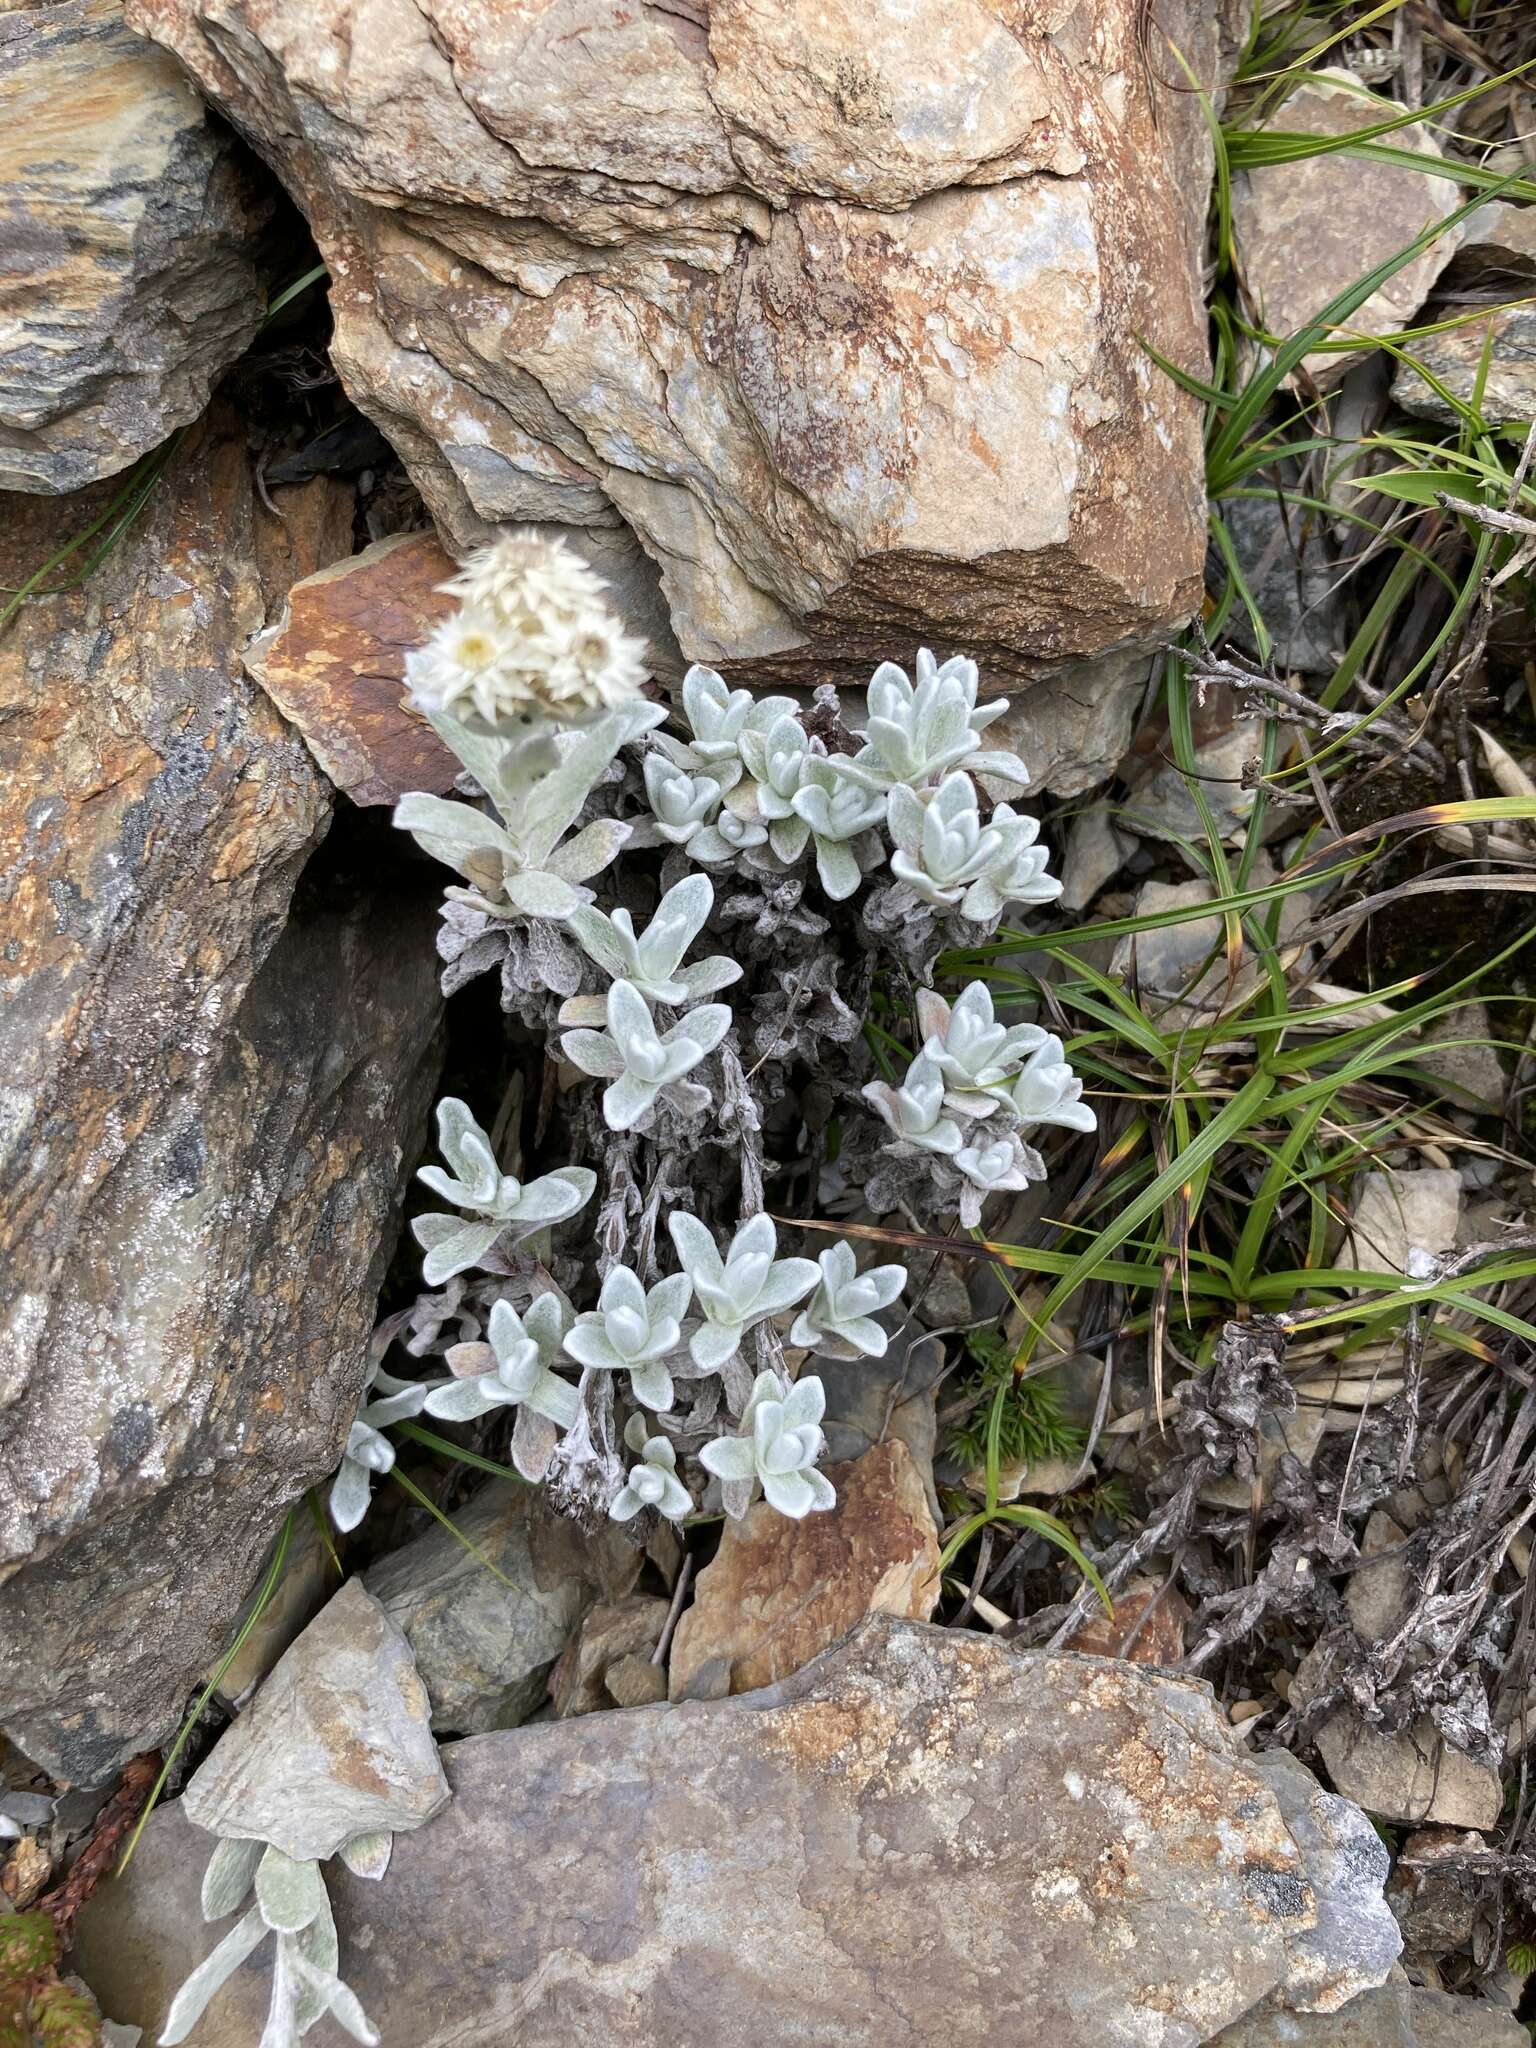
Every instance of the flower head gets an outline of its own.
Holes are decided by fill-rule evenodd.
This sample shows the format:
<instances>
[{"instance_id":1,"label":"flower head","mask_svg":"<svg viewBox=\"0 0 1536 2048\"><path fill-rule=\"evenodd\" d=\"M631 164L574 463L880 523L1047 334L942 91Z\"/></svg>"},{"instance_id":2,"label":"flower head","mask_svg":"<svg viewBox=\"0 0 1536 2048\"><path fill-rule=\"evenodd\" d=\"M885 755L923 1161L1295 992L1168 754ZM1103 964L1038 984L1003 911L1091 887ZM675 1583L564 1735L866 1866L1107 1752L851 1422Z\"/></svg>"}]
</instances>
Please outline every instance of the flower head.
<instances>
[{"instance_id":1,"label":"flower head","mask_svg":"<svg viewBox=\"0 0 1536 2048\"><path fill-rule=\"evenodd\" d=\"M445 589L463 600L459 613L443 623L407 661L407 679L414 699L426 711L446 714L486 731L500 731L535 718L574 723L635 697L649 674L646 644L628 634L609 604L606 586L563 541L523 531L504 536L472 556Z\"/></svg>"},{"instance_id":2,"label":"flower head","mask_svg":"<svg viewBox=\"0 0 1536 2048\"><path fill-rule=\"evenodd\" d=\"M742 1433L734 1437L722 1436L703 1446L699 1454L702 1464L727 1487L728 1513L733 1498L741 1503L735 1511L740 1516L759 1484L769 1504L782 1514L797 1520L814 1511L825 1511L836 1506L836 1491L814 1464L826 1444L820 1423L826 1408L822 1381L812 1374L792 1384L774 1371L759 1373L742 1419Z\"/></svg>"}]
</instances>

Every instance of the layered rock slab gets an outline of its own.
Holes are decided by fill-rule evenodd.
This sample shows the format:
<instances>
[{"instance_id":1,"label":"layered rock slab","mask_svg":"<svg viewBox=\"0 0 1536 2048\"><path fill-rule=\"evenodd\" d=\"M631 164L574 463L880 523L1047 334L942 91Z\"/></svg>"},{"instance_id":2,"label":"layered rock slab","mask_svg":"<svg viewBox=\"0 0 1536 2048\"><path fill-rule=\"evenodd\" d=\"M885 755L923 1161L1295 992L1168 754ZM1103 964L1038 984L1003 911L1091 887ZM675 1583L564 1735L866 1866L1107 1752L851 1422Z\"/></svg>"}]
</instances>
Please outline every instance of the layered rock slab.
<instances>
[{"instance_id":1,"label":"layered rock slab","mask_svg":"<svg viewBox=\"0 0 1536 2048\"><path fill-rule=\"evenodd\" d=\"M1204 1687L1097 1660L1026 1654L963 1632L876 1617L788 1682L728 1701L642 1708L471 1738L443 1752L454 1801L422 1831L399 1840L382 1884L332 1874L344 1969L388 2048L613 2048L774 2048L979 2040L1039 2040L1057 2048L1191 2048L1297 1983L1316 1984L1318 1956L1298 1946L1344 1910L1334 1869L1318 1885L1268 1786L1242 1756ZM80 1969L110 2007L155 2030L172 1988L216 1938L193 1914L192 1832L175 1808L153 1819L126 1882L100 1892L81 1922ZM199 2048L245 2048L259 2027L265 1983L247 1966L210 2010ZM1352 1912L1396 1933L1373 1872L1353 1890Z\"/></svg>"},{"instance_id":2,"label":"layered rock slab","mask_svg":"<svg viewBox=\"0 0 1536 2048\"><path fill-rule=\"evenodd\" d=\"M125 26L120 0L68 0L0 15L0 489L62 494L116 473L203 411L216 378L249 346L264 316L266 293L256 263L259 232L272 212L270 188L230 133L211 120L176 64Z\"/></svg>"},{"instance_id":3,"label":"layered rock slab","mask_svg":"<svg viewBox=\"0 0 1536 2048\"><path fill-rule=\"evenodd\" d=\"M80 589L23 609L0 644L0 1258L0 1717L22 1749L68 1780L97 1781L176 1724L192 1682L222 1646L285 1509L334 1464L354 1407L401 1183L424 1129L440 1005L433 969L434 892L392 893L315 865L297 904L294 890L330 817L331 794L301 742L240 670L239 649L276 603L258 576L257 516L243 433L219 427L190 436L134 527ZM22 497L4 505L0 582L15 586L101 506L90 496L66 504Z\"/></svg>"},{"instance_id":4,"label":"layered rock slab","mask_svg":"<svg viewBox=\"0 0 1536 2048\"><path fill-rule=\"evenodd\" d=\"M1054 675L1075 662L1160 641L1197 603L1204 538L1199 406L1157 368L1141 342L1194 369L1204 358L1198 260L1208 161L1197 109L1144 56L1138 0L1004 12L947 0L717 0L709 9L558 0L510 9L480 0L132 0L130 20L182 58L202 88L262 150L306 212L332 277L335 361L350 392L400 450L445 534L456 548L518 520L634 536L657 567L683 653L759 682L855 681L920 638L975 653L994 687ZM1201 77L1216 72L1217 0L1184 0L1161 25Z\"/></svg>"}]
</instances>

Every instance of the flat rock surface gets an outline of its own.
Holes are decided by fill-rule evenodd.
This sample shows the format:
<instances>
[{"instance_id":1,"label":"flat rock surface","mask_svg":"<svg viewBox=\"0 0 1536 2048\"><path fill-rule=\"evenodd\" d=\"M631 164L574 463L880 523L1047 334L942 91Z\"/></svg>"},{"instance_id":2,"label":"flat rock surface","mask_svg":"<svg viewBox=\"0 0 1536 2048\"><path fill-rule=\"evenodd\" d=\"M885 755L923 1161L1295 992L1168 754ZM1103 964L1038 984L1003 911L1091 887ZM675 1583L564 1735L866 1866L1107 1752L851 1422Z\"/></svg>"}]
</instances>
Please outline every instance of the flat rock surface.
<instances>
[{"instance_id":1,"label":"flat rock surface","mask_svg":"<svg viewBox=\"0 0 1536 2048\"><path fill-rule=\"evenodd\" d=\"M1536 414L1536 310L1528 304L1493 309L1486 317L1474 319L1415 344L1415 354L1456 399L1469 404L1476 392L1479 410L1489 426L1526 426ZM1424 378L1404 364L1393 381L1392 397L1410 413L1454 425L1461 416ZM1530 290L1528 281L1516 281L1507 288L1525 298Z\"/></svg>"},{"instance_id":2,"label":"flat rock surface","mask_svg":"<svg viewBox=\"0 0 1536 2048\"><path fill-rule=\"evenodd\" d=\"M265 312L266 292L253 257L272 202L257 165L226 129L215 125L176 64L125 27L120 0L69 0L0 14L0 418L0 488L61 494L115 473L202 412L215 379L250 345Z\"/></svg>"},{"instance_id":3,"label":"flat rock surface","mask_svg":"<svg viewBox=\"0 0 1536 2048\"><path fill-rule=\"evenodd\" d=\"M301 741L239 668L239 647L276 606L259 573L256 505L243 432L217 423L189 435L138 520L80 589L23 609L0 646L0 1263L7 1275L0 1311L0 1718L23 1750L73 1782L98 1781L177 1724L191 1684L223 1646L286 1508L334 1465L355 1404L402 1181L425 1129L440 1008L432 953L438 883L376 885L378 861L336 888L324 855L296 906L295 887L330 817L331 795ZM106 505L107 485L77 501L14 497L0 504L0 583L14 587Z\"/></svg>"},{"instance_id":4,"label":"flat rock surface","mask_svg":"<svg viewBox=\"0 0 1536 2048\"><path fill-rule=\"evenodd\" d=\"M759 1500L740 1523L726 1522L715 1558L698 1577L694 1598L672 1638L669 1694L676 1700L694 1691L721 1666L709 1693L746 1692L792 1675L869 1613L927 1621L940 1594L937 1535L922 1477L904 1443L894 1437L854 1461L825 1468L838 1496L835 1508L794 1522Z\"/></svg>"},{"instance_id":5,"label":"flat rock surface","mask_svg":"<svg viewBox=\"0 0 1536 2048\"><path fill-rule=\"evenodd\" d=\"M1453 181L1397 163L1376 162L1330 153L1244 172L1233 179L1233 226L1245 277L1268 331L1284 338L1304 326L1358 279L1412 242L1431 221L1454 212L1462 197ZM1324 72L1285 99L1267 124L1278 131L1327 137L1344 134L1392 116L1401 108L1372 96L1346 73ZM1362 338L1407 327L1462 238L1460 228L1448 231L1394 274L1343 323ZM1355 351L1314 352L1305 359L1307 369L1322 385L1336 382L1354 358ZM1412 123L1393 132L1396 147L1436 158L1442 153L1428 128Z\"/></svg>"},{"instance_id":6,"label":"flat rock surface","mask_svg":"<svg viewBox=\"0 0 1536 2048\"><path fill-rule=\"evenodd\" d=\"M274 1667L249 1708L235 1719L187 1785L181 1809L197 1826L221 1837L267 1840L298 1861L326 1860L356 1835L419 1828L450 1796L429 1727L429 1702L406 1639L358 1578L343 1586Z\"/></svg>"},{"instance_id":7,"label":"flat rock surface","mask_svg":"<svg viewBox=\"0 0 1536 2048\"><path fill-rule=\"evenodd\" d=\"M204 92L256 141L303 208L332 276L335 362L350 392L399 449L451 546L529 519L641 545L660 580L685 657L733 665L736 682L856 681L921 636L974 653L989 687L1052 676L1109 650L1150 649L1198 603L1205 532L1199 404L1153 366L1138 337L1196 371L1206 357L1199 274L1210 152L1196 102L1145 62L1141 0L1107 0L1092 9L956 7L951 0L717 0L709 7L322 0L130 0L132 24L182 57ZM1159 25L1203 78L1219 69L1213 0L1174 0ZM1093 689L1064 693L1094 712Z\"/></svg>"},{"instance_id":8,"label":"flat rock surface","mask_svg":"<svg viewBox=\"0 0 1536 2048\"><path fill-rule=\"evenodd\" d=\"M450 792L460 765L405 697L405 658L458 603L439 588L456 568L433 534L417 532L391 536L294 584L280 621L257 638L245 655L245 667L300 733L331 782L359 805L391 804L408 791Z\"/></svg>"},{"instance_id":9,"label":"flat rock surface","mask_svg":"<svg viewBox=\"0 0 1536 2048\"><path fill-rule=\"evenodd\" d=\"M465 1734L515 1726L546 1701L549 1670L571 1643L587 1611L599 1600L627 1594L640 1569L643 1554L612 1524L588 1537L575 1523L554 1513L538 1490L515 1480L494 1480L453 1513L458 1534L437 1524L371 1569L366 1582L410 1642L431 1702L434 1730Z\"/></svg>"},{"instance_id":10,"label":"flat rock surface","mask_svg":"<svg viewBox=\"0 0 1536 2048\"><path fill-rule=\"evenodd\" d=\"M1273 1794L1238 1749L1205 1688L1126 1665L1026 1652L963 1632L876 1617L788 1682L738 1699L603 1714L472 1738L444 1752L454 1800L428 1827L397 1841L387 1878L375 1885L332 1873L344 1969L389 2048L675 2048L868 2048L868 2042L1036 2041L1060 2048L1195 2048L1311 1968L1295 1944L1321 1921L1310 1870ZM154 1816L126 1881L106 1886L82 1917L78 1964L108 2009L157 2032L169 1992L218 1935L197 1922L189 1824L175 1807ZM265 1974L247 1963L209 2011L197 2048L250 2048L265 2004Z\"/></svg>"},{"instance_id":11,"label":"flat rock surface","mask_svg":"<svg viewBox=\"0 0 1536 2048\"><path fill-rule=\"evenodd\" d=\"M1246 2020L1220 2035L1212 2048L1526 2048L1529 2033L1510 2013L1485 2002L1394 1982L1361 1995L1340 2012L1328 2015L1262 2014Z\"/></svg>"}]
</instances>

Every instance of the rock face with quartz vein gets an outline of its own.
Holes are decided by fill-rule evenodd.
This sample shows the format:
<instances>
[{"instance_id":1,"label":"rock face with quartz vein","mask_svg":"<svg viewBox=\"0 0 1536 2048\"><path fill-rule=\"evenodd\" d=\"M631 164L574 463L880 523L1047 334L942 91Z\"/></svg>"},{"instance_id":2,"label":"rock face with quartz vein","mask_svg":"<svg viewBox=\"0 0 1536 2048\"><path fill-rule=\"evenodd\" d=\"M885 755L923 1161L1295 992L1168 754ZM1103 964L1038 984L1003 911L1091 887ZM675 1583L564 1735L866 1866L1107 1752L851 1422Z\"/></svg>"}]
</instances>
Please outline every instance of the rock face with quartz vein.
<instances>
[{"instance_id":1,"label":"rock face with quartz vein","mask_svg":"<svg viewBox=\"0 0 1536 2048\"><path fill-rule=\"evenodd\" d=\"M1158 84L1173 68L1144 50L1139 0L1006 8L976 0L687 0L667 5L605 0L130 0L130 20L183 59L202 89L262 150L306 212L331 274L335 359L349 390L400 450L446 535L459 546L511 521L630 531L657 567L686 658L731 665L739 682L855 680L920 639L976 655L993 689L1057 675L1075 661L1159 642L1197 603L1204 539L1199 405L1155 365L1148 347L1193 370L1203 363L1198 254L1209 165L1194 96ZM1221 0L1180 0L1157 19L1200 78L1215 76Z\"/></svg>"},{"instance_id":2,"label":"rock face with quartz vein","mask_svg":"<svg viewBox=\"0 0 1536 2048\"><path fill-rule=\"evenodd\" d=\"M444 1750L453 1803L421 1832L399 1839L382 1884L335 1874L333 1892L348 1978L390 2048L773 2048L1037 2041L1052 2048L1193 2048L1258 2007L1310 2007L1324 1971L1319 1942L1362 1955L1372 1930L1389 1966L1397 1934L1376 1873L1318 1869L1202 1686L1109 1660L1024 1653L965 1632L875 1616L790 1680L727 1700L602 1713L472 1738ZM174 1810L154 1817L126 1884L105 1889L83 1917L79 1967L110 2008L157 2029L168 1993L216 1937L188 1911L187 1824ZM199 2048L246 2048L260 2025L261 1980L240 1973L205 2022Z\"/></svg>"}]
</instances>

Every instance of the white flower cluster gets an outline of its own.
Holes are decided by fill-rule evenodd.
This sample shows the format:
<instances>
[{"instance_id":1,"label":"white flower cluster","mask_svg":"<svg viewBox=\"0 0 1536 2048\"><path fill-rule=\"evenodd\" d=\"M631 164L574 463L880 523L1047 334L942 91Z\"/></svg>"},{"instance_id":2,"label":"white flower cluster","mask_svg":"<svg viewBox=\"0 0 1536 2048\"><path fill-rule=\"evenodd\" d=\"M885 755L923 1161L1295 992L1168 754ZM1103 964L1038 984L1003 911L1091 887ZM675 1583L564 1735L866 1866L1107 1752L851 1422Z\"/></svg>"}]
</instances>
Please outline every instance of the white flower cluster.
<instances>
[{"instance_id":1,"label":"white flower cluster","mask_svg":"<svg viewBox=\"0 0 1536 2048\"><path fill-rule=\"evenodd\" d=\"M573 724L634 698L649 675L646 644L627 633L608 602L606 585L567 544L527 531L505 535L474 554L444 589L461 600L460 609L407 658L406 677L413 698L426 712L445 714L481 731L496 732L540 718Z\"/></svg>"},{"instance_id":2,"label":"white flower cluster","mask_svg":"<svg viewBox=\"0 0 1536 2048\"><path fill-rule=\"evenodd\" d=\"M1049 1124L1088 1133L1097 1127L1096 1113L1083 1099L1083 1084L1065 1059L1061 1040L1032 1023L1007 1028L996 1020L987 984L974 980L952 1006L933 991L920 991L916 1000L923 1042L901 1083L871 1082L861 1092L893 1134L885 1149L896 1158L932 1154L950 1163L962 1178L959 1219L969 1228L979 1223L985 1195L1020 1189L1045 1177L1044 1163L1024 1135Z\"/></svg>"},{"instance_id":3,"label":"white flower cluster","mask_svg":"<svg viewBox=\"0 0 1536 2048\"><path fill-rule=\"evenodd\" d=\"M339 1527L353 1529L368 1509L372 1477L392 1469L395 1453L382 1428L420 1413L462 1423L502 1408L515 1412L512 1461L531 1482L545 1478L560 1435L579 1422L581 1394L559 1368L621 1375L635 1407L666 1417L674 1407L676 1377L698 1378L730 1367L750 1330L799 1309L790 1341L836 1358L881 1357L888 1339L874 1313L893 1304L908 1278L898 1263L859 1273L853 1246L841 1241L816 1260L778 1257L775 1225L761 1212L739 1227L722 1255L712 1232L692 1215L674 1211L667 1223L681 1269L648 1287L628 1265L610 1267L595 1308L577 1315L556 1288L545 1288L521 1315L504 1297L491 1306L484 1339L453 1344L445 1355L453 1378L430 1386L394 1380L374 1369L331 1494L331 1512ZM447 1097L438 1108L439 1142L453 1174L429 1165L417 1175L436 1195L473 1213L468 1223L446 1215L418 1218L412 1229L428 1250L427 1270L450 1278L527 1233L571 1216L592 1196L595 1175L569 1167L525 1185L501 1171L488 1136L462 1101ZM705 1468L728 1482L727 1512L744 1514L759 1480L770 1503L792 1516L834 1505L833 1489L811 1466L821 1449L821 1384L813 1376L791 1386L761 1374L738 1436L720 1437L699 1451ZM623 1521L650 1505L672 1520L691 1512L694 1502L678 1476L671 1439L640 1416L632 1416L625 1440L639 1458L608 1510ZM658 971L673 971L670 945Z\"/></svg>"},{"instance_id":4,"label":"white flower cluster","mask_svg":"<svg viewBox=\"0 0 1536 2048\"><path fill-rule=\"evenodd\" d=\"M925 648L918 653L916 684L894 663L881 664L868 686L863 744L855 755L833 754L804 728L792 699L730 691L716 672L695 666L684 680L684 712L692 737L686 741L658 733L643 770L656 835L708 865L743 856L787 867L813 846L819 880L834 901L849 898L881 856L872 832L883 824L894 843L891 870L918 900L978 922L997 918L1008 901L1036 904L1054 900L1062 885L1048 874L1035 820L1000 803L984 825L973 774L987 774L1023 789L1029 781L1027 767L1011 752L983 748L982 730L1008 709L1007 699L979 705L977 665L958 656L941 664Z\"/></svg>"}]
</instances>

